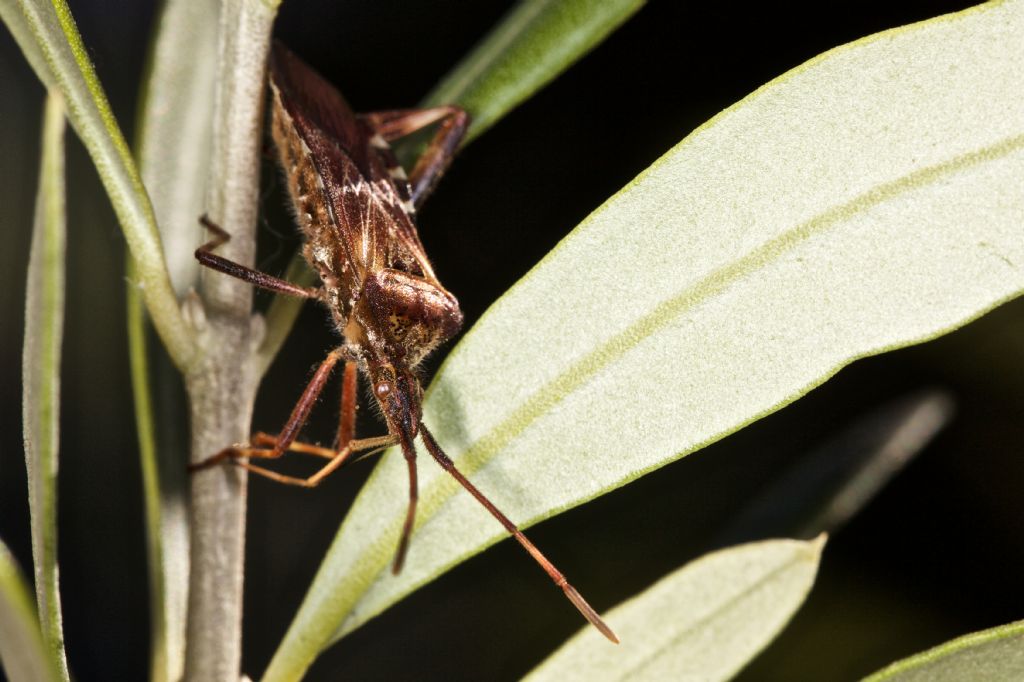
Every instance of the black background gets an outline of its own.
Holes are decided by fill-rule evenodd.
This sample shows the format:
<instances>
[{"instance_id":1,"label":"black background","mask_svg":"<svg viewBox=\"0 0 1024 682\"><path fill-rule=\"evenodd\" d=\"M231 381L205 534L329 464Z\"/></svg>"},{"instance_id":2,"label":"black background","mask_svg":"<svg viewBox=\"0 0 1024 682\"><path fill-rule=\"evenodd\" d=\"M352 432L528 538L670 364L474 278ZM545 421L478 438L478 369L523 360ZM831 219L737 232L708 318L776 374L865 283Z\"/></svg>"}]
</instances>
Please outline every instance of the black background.
<instances>
[{"instance_id":1,"label":"black background","mask_svg":"<svg viewBox=\"0 0 1024 682\"><path fill-rule=\"evenodd\" d=\"M712 548L716 533L768 479L859 416L916 388L940 385L953 393L959 409L955 421L919 458L829 544L814 593L783 635L744 674L744 679L849 679L954 636L1018 619L1024 610L1017 577L1024 572L1021 512L1024 370L1024 307L1011 304L936 342L857 362L806 398L728 438L604 497L533 528L531 535L602 611ZM421 216L421 234L440 278L461 300L468 325L586 215L698 125L769 80L832 47L874 32L961 8L971 3L937 2L788 3L746 8L655 0L590 55L465 150ZM69 143L69 272L63 379L60 505L60 562L69 662L77 679L142 679L148 667L148 619L141 495L124 339L122 238L97 178L77 140ZM512 679L526 672L579 627L578 616L511 542L504 542L418 591L326 652L310 671L310 679ZM275 34L339 86L358 110L411 106L502 16L509 3L358 1L311 3L285 0ZM0 38L0 235L0 534L27 571L31 561L20 429L20 362L25 272L37 163L42 91L6 32ZM252 481L248 535L243 670L256 677L264 669L369 466L353 468L311 492ZM130 140L139 78L155 7L132 0L91 2L70 2L91 56ZM255 413L255 428L274 430L284 420L311 367L335 341L322 310L310 305L264 383ZM270 271L280 270L296 242L276 188L266 194L260 261ZM324 414L311 427L314 437L327 438L332 419Z\"/></svg>"}]
</instances>

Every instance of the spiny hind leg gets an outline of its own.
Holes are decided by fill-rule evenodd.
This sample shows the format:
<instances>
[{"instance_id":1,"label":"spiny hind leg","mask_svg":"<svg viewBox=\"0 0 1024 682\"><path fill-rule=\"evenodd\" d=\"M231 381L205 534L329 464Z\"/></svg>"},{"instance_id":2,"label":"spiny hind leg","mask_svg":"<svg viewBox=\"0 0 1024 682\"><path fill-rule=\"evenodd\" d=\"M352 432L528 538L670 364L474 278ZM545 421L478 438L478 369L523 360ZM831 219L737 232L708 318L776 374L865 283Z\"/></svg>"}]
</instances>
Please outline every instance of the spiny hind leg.
<instances>
[{"instance_id":1,"label":"spiny hind leg","mask_svg":"<svg viewBox=\"0 0 1024 682\"><path fill-rule=\"evenodd\" d=\"M425 109L410 109L375 112L361 115L388 143L411 134L432 124L440 122L436 131L408 177L413 205L418 209L436 186L441 177L450 165L469 124L469 114L459 107L449 105ZM395 174L401 169L396 165Z\"/></svg>"},{"instance_id":2,"label":"spiny hind leg","mask_svg":"<svg viewBox=\"0 0 1024 682\"><path fill-rule=\"evenodd\" d=\"M345 353L344 349L335 349L322 361L294 407L288 420L270 448L260 447L230 446L205 459L190 465L189 470L195 471L207 468L227 460L237 461L241 458L249 457L275 459L283 455L296 440L299 432L306 422L312 408L327 382L334 367L342 358Z\"/></svg>"},{"instance_id":3,"label":"spiny hind leg","mask_svg":"<svg viewBox=\"0 0 1024 682\"><path fill-rule=\"evenodd\" d=\"M312 407L330 376L332 370L343 355L343 350L334 351L321 363L296 405L287 423L277 436L260 432L253 436L251 445L247 447L229 447L190 467L192 471L207 468L223 461L229 461L252 472L280 483L305 487L315 487L327 476L345 463L352 454L386 447L396 443L397 439L390 435L360 439L353 438L356 405L357 369L354 361L346 361L338 434L340 445L337 449L327 448L295 440L307 420ZM277 459L290 451L318 456L329 460L320 470L306 478L284 475L262 466L251 464L247 459Z\"/></svg>"}]
</instances>

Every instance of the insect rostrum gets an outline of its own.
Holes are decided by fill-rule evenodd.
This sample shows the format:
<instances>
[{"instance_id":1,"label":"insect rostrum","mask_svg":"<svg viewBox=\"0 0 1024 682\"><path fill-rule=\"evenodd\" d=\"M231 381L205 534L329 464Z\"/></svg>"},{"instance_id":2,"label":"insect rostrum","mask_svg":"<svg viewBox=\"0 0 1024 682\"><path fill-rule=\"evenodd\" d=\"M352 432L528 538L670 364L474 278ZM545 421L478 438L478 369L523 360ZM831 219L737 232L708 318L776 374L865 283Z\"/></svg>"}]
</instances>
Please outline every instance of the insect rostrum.
<instances>
[{"instance_id":1,"label":"insect rostrum","mask_svg":"<svg viewBox=\"0 0 1024 682\"><path fill-rule=\"evenodd\" d=\"M304 238L303 255L320 279L320 288L305 288L234 263L211 252L229 236L208 219L202 219L215 238L195 251L201 264L278 293L316 299L326 306L345 342L322 361L278 436L256 433L247 447L228 447L191 468L202 469L226 461L282 483L312 487L358 452L399 444L408 464L409 504L392 571L401 571L415 517L417 499L416 436L420 437L431 456L469 492L516 538L591 623L613 642L616 636L549 560L455 467L421 420L422 388L414 369L428 353L458 332L463 320L457 299L440 284L421 245L415 221L417 211L449 164L469 121L466 112L454 106L355 114L336 89L279 43L274 44L269 67L274 145L288 181L289 195ZM336 450L298 441L297 437L334 367L344 360L343 395ZM354 438L358 369L367 375L388 429L386 437ZM278 458L290 450L321 456L329 461L307 479L285 476L248 460ZM390 142L436 123L436 132L408 177L391 151Z\"/></svg>"}]
</instances>

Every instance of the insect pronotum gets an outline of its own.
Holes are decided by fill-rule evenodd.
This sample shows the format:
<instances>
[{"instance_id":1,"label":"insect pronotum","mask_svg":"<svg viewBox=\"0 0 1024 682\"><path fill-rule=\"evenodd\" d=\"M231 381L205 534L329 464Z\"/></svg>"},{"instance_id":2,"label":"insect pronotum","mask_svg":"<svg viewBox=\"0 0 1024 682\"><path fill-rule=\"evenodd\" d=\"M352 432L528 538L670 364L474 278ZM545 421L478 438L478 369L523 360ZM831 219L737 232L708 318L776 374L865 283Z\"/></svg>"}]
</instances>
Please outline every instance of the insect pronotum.
<instances>
[{"instance_id":1,"label":"insect pronotum","mask_svg":"<svg viewBox=\"0 0 1024 682\"><path fill-rule=\"evenodd\" d=\"M409 503L392 569L397 574L403 565L416 512L417 480L414 439L419 436L430 455L500 522L537 562L589 622L614 643L619 640L567 579L498 508L455 467L421 419L422 385L413 370L429 352L459 332L463 319L457 300L438 281L425 254L415 226L416 211L449 165L469 121L466 112L454 106L354 114L339 92L280 43L273 44L269 70L272 107L272 136L304 240L303 255L322 281L319 288L302 287L233 262L212 253L230 236L205 217L201 220L215 236L194 254L203 265L280 294L316 299L327 307L344 342L322 361L277 437L257 432L246 446L231 446L192 466L193 471L226 461L281 483L313 487L357 453L399 444L408 465ZM296 440L334 367L344 360L341 410L335 450ZM354 438L358 369L367 375L389 431L384 437ZM287 476L251 463L252 459L277 459L290 450L323 457L329 461L308 479ZM408 177L391 151L389 142L434 124L438 128Z\"/></svg>"}]
</instances>

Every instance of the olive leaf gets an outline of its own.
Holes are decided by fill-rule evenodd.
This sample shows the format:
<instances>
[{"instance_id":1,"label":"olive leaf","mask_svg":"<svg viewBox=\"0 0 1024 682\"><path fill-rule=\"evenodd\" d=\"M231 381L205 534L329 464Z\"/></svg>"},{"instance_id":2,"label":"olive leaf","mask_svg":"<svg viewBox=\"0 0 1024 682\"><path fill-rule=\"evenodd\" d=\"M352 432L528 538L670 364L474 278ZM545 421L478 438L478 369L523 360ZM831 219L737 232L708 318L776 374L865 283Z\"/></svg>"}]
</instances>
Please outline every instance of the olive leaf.
<instances>
[{"instance_id":1,"label":"olive leaf","mask_svg":"<svg viewBox=\"0 0 1024 682\"><path fill-rule=\"evenodd\" d=\"M705 555L665 577L635 597L607 612L606 619L622 639L620 646L610 646L594 628L585 627L524 678L527 682L647 679L709 681L730 679L780 632L805 599L813 584L825 541L824 535L813 541L772 540L742 545Z\"/></svg>"},{"instance_id":2,"label":"olive leaf","mask_svg":"<svg viewBox=\"0 0 1024 682\"><path fill-rule=\"evenodd\" d=\"M1024 3L1004 1L887 32L830 51L780 77L706 123L596 211L491 308L450 354L428 392L423 419L463 471L513 519L524 527L598 496L708 444L795 400L857 358L935 338L1024 292L1024 243L1019 234L1024 202L1024 100L1016 95L1024 73ZM499 525L435 465L421 465L419 516L406 567L398 577L389 568L406 506L404 461L393 453L385 456L351 508L266 676L268 680L297 675L308 666L318 651L446 570L506 536Z\"/></svg>"},{"instance_id":3,"label":"olive leaf","mask_svg":"<svg viewBox=\"0 0 1024 682\"><path fill-rule=\"evenodd\" d=\"M512 109L527 99L601 42L643 6L644 0L524 0L514 7L502 20L425 98L424 107L457 103L471 113L471 123L464 142L468 142L484 132Z\"/></svg>"},{"instance_id":4,"label":"olive leaf","mask_svg":"<svg viewBox=\"0 0 1024 682\"><path fill-rule=\"evenodd\" d=\"M0 668L12 682L35 682L66 679L60 673L44 642L29 589L6 545L0 540Z\"/></svg>"},{"instance_id":5,"label":"olive leaf","mask_svg":"<svg viewBox=\"0 0 1024 682\"><path fill-rule=\"evenodd\" d=\"M110 199L132 254L136 260L144 297L155 325L178 368L186 368L194 359L194 345L190 328L184 321L170 282L153 210L132 157L84 46L69 8L64 0L0 0L0 19L12 28L12 33L40 79L64 96L68 120L81 139L91 157Z\"/></svg>"},{"instance_id":6,"label":"olive leaf","mask_svg":"<svg viewBox=\"0 0 1024 682\"><path fill-rule=\"evenodd\" d=\"M60 401L60 374L65 306L66 205L64 144L65 122L64 102L59 93L50 90L44 111L41 160L26 291L25 334L22 359L23 394L22 411L26 467L29 485L29 501L36 595L43 640L54 663L64 679L68 678L63 632L57 552L57 491Z\"/></svg>"},{"instance_id":7,"label":"olive leaf","mask_svg":"<svg viewBox=\"0 0 1024 682\"><path fill-rule=\"evenodd\" d=\"M211 164L214 86L217 58L218 3L211 0L168 0L161 9L143 87L135 154L161 230L172 285L180 295L193 285L199 273L192 251L202 241L197 217L205 210L206 174ZM128 254L127 322L133 393L146 514L146 537L150 581L151 681L178 680L184 674L185 623L187 603L189 547L185 475L178 459L166 452L160 457L150 381L143 300L137 285L137 267Z\"/></svg>"},{"instance_id":8,"label":"olive leaf","mask_svg":"<svg viewBox=\"0 0 1024 682\"><path fill-rule=\"evenodd\" d=\"M867 678L864 682L954 682L971 679L993 682L1010 682L1024 678L1024 620L963 636L924 652L892 664Z\"/></svg>"}]
</instances>

